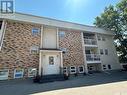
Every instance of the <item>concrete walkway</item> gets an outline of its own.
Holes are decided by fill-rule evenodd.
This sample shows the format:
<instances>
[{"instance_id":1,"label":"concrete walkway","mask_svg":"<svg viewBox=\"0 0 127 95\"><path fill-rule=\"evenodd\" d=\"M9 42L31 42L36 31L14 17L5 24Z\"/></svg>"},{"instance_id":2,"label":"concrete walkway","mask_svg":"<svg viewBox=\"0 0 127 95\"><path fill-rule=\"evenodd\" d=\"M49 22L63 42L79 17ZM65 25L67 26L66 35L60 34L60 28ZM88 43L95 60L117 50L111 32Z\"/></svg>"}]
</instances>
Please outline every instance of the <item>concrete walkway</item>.
<instances>
[{"instance_id":1,"label":"concrete walkway","mask_svg":"<svg viewBox=\"0 0 127 95\"><path fill-rule=\"evenodd\" d=\"M8 81L0 82L0 95L127 95L127 72L121 72L115 71L117 72L102 73L98 73L90 75L84 76L83 75L76 77L71 77L70 80L60 82L56 82L41 84L35 84L30 80L20 80Z\"/></svg>"}]
</instances>

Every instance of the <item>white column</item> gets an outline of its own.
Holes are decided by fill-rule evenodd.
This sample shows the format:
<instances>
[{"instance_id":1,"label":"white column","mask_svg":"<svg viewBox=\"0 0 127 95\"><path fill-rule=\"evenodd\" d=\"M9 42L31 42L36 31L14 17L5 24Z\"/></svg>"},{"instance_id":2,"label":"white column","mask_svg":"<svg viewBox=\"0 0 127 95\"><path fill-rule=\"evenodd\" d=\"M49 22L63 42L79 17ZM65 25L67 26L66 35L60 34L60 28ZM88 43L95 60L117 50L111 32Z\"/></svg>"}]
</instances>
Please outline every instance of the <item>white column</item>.
<instances>
[{"instance_id":1,"label":"white column","mask_svg":"<svg viewBox=\"0 0 127 95\"><path fill-rule=\"evenodd\" d=\"M59 29L57 27L56 38L57 36L56 41L56 48L59 49L59 34L58 36Z\"/></svg>"},{"instance_id":2,"label":"white column","mask_svg":"<svg viewBox=\"0 0 127 95\"><path fill-rule=\"evenodd\" d=\"M41 29L41 39L40 48L43 48L43 36L44 26L42 24Z\"/></svg>"},{"instance_id":3,"label":"white column","mask_svg":"<svg viewBox=\"0 0 127 95\"><path fill-rule=\"evenodd\" d=\"M43 74L42 73L42 56L43 58L42 53L40 50L39 55L39 75Z\"/></svg>"},{"instance_id":4,"label":"white column","mask_svg":"<svg viewBox=\"0 0 127 95\"><path fill-rule=\"evenodd\" d=\"M88 73L88 69L87 64L85 51L84 41L83 32L81 32L82 41L82 45L83 51L84 61L85 71L86 75Z\"/></svg>"}]
</instances>

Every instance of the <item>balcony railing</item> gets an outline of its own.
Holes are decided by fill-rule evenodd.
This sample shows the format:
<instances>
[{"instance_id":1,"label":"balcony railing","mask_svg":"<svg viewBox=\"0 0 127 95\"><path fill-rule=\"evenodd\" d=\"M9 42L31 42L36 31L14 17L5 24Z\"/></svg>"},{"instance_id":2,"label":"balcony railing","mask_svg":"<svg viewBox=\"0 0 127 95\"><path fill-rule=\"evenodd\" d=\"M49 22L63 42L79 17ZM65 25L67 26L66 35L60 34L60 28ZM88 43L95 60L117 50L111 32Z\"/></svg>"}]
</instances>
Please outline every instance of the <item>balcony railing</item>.
<instances>
[{"instance_id":1,"label":"balcony railing","mask_svg":"<svg viewBox=\"0 0 127 95\"><path fill-rule=\"evenodd\" d=\"M97 45L97 43L96 39L84 39L84 43L88 45Z\"/></svg>"},{"instance_id":2,"label":"balcony railing","mask_svg":"<svg viewBox=\"0 0 127 95\"><path fill-rule=\"evenodd\" d=\"M86 54L86 60L89 61L100 61L100 55L98 54Z\"/></svg>"}]
</instances>

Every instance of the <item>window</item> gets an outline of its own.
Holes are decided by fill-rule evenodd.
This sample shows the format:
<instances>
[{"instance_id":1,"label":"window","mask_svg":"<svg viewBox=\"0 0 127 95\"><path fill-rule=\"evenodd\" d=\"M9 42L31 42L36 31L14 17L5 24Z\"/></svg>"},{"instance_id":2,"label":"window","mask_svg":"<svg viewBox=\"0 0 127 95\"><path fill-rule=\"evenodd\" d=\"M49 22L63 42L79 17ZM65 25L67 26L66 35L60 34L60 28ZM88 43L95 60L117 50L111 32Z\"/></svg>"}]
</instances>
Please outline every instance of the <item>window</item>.
<instances>
[{"instance_id":1,"label":"window","mask_svg":"<svg viewBox=\"0 0 127 95\"><path fill-rule=\"evenodd\" d=\"M97 36L99 42L101 39L101 37L99 36Z\"/></svg>"},{"instance_id":2,"label":"window","mask_svg":"<svg viewBox=\"0 0 127 95\"><path fill-rule=\"evenodd\" d=\"M8 79L8 69L0 69L0 80L4 80Z\"/></svg>"},{"instance_id":3,"label":"window","mask_svg":"<svg viewBox=\"0 0 127 95\"><path fill-rule=\"evenodd\" d=\"M105 55L108 55L108 49L105 49Z\"/></svg>"},{"instance_id":4,"label":"window","mask_svg":"<svg viewBox=\"0 0 127 95\"><path fill-rule=\"evenodd\" d=\"M54 65L54 57L53 56L49 56L49 65Z\"/></svg>"},{"instance_id":5,"label":"window","mask_svg":"<svg viewBox=\"0 0 127 95\"><path fill-rule=\"evenodd\" d=\"M76 67L75 66L71 66L70 69L70 74L75 74L76 72Z\"/></svg>"},{"instance_id":6,"label":"window","mask_svg":"<svg viewBox=\"0 0 127 95\"><path fill-rule=\"evenodd\" d=\"M37 75L37 70L38 69L34 68L30 67L32 68L28 68L28 77L33 77Z\"/></svg>"},{"instance_id":7,"label":"window","mask_svg":"<svg viewBox=\"0 0 127 95\"><path fill-rule=\"evenodd\" d=\"M63 67L63 71L64 73L68 72L67 69L67 67Z\"/></svg>"},{"instance_id":8,"label":"window","mask_svg":"<svg viewBox=\"0 0 127 95\"><path fill-rule=\"evenodd\" d=\"M104 37L102 37L102 41L105 41L107 39Z\"/></svg>"},{"instance_id":9,"label":"window","mask_svg":"<svg viewBox=\"0 0 127 95\"><path fill-rule=\"evenodd\" d=\"M106 65L103 65L103 69L105 70L106 69Z\"/></svg>"},{"instance_id":10,"label":"window","mask_svg":"<svg viewBox=\"0 0 127 95\"><path fill-rule=\"evenodd\" d=\"M111 65L108 65L108 69L111 69Z\"/></svg>"},{"instance_id":11,"label":"window","mask_svg":"<svg viewBox=\"0 0 127 95\"><path fill-rule=\"evenodd\" d=\"M84 73L84 66L79 66L78 69L79 73Z\"/></svg>"},{"instance_id":12,"label":"window","mask_svg":"<svg viewBox=\"0 0 127 95\"><path fill-rule=\"evenodd\" d=\"M37 28L33 28L32 30L32 34L33 36L38 35L40 34L40 30Z\"/></svg>"},{"instance_id":13,"label":"window","mask_svg":"<svg viewBox=\"0 0 127 95\"><path fill-rule=\"evenodd\" d=\"M58 33L60 38L64 38L65 36L65 32L63 31L61 31Z\"/></svg>"},{"instance_id":14,"label":"window","mask_svg":"<svg viewBox=\"0 0 127 95\"><path fill-rule=\"evenodd\" d=\"M14 72L14 78L23 78L23 74L24 70L22 69L15 69Z\"/></svg>"},{"instance_id":15,"label":"window","mask_svg":"<svg viewBox=\"0 0 127 95\"><path fill-rule=\"evenodd\" d=\"M103 49L100 49L100 54L103 55L104 53L103 54Z\"/></svg>"},{"instance_id":16,"label":"window","mask_svg":"<svg viewBox=\"0 0 127 95\"><path fill-rule=\"evenodd\" d=\"M64 54L65 53L67 52L67 48L60 48L61 52L62 50Z\"/></svg>"},{"instance_id":17,"label":"window","mask_svg":"<svg viewBox=\"0 0 127 95\"><path fill-rule=\"evenodd\" d=\"M0 21L0 31L2 27L2 21Z\"/></svg>"},{"instance_id":18,"label":"window","mask_svg":"<svg viewBox=\"0 0 127 95\"><path fill-rule=\"evenodd\" d=\"M30 51L31 54L38 54L39 48L38 46L31 46Z\"/></svg>"}]
</instances>

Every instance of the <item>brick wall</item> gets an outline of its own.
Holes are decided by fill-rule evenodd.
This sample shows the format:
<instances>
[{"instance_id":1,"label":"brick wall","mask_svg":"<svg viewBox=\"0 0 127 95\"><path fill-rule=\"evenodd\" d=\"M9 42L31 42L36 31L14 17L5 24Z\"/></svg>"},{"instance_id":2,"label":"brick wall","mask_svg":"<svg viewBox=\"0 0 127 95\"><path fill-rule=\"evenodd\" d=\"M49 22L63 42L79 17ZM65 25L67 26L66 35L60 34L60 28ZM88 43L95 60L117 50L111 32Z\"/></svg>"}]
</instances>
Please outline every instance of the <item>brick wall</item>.
<instances>
[{"instance_id":1,"label":"brick wall","mask_svg":"<svg viewBox=\"0 0 127 95\"><path fill-rule=\"evenodd\" d=\"M40 46L40 35L36 36L33 36L31 31L33 27L34 28L39 28L39 30L41 26L39 25L32 24L26 23L21 23L17 22L7 21L7 25L5 35L3 44L2 51L0 51L0 68L8 68L9 70L9 78L12 79L14 75L13 72L14 74L14 69L17 68L23 68L25 72L24 73L24 77L27 77L27 71L28 67L33 67L38 68L39 62L39 54L31 54L30 52L30 48L33 44L34 45Z\"/></svg>"},{"instance_id":2,"label":"brick wall","mask_svg":"<svg viewBox=\"0 0 127 95\"><path fill-rule=\"evenodd\" d=\"M78 31L64 30L65 34L65 37L63 38L59 37L59 47L62 48L66 48L67 50L68 51L64 54L63 55L63 65L68 67L73 66L78 66L76 67L83 65L84 65L83 51L82 44L81 33L82 32Z\"/></svg>"}]
</instances>

